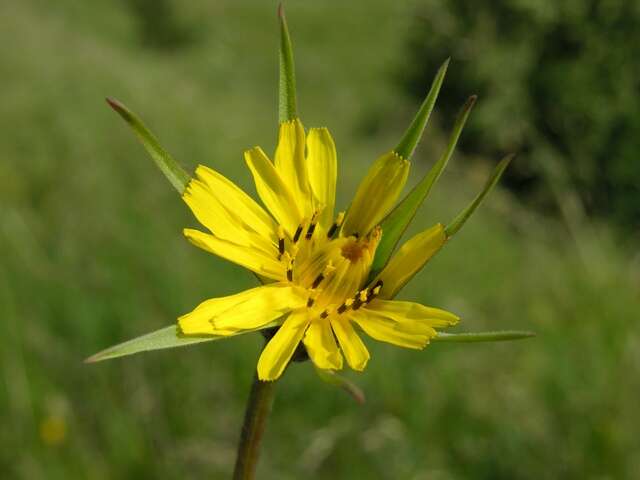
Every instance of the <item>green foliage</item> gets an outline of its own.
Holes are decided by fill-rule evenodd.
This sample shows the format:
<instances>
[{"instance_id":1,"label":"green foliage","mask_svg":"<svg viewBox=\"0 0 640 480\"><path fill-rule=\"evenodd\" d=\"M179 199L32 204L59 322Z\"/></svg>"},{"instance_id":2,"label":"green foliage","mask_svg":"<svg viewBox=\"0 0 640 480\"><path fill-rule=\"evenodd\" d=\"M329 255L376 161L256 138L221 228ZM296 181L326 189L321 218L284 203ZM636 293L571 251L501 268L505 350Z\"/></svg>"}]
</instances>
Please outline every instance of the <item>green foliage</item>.
<instances>
[{"instance_id":1,"label":"green foliage","mask_svg":"<svg viewBox=\"0 0 640 480\"><path fill-rule=\"evenodd\" d=\"M402 70L401 81L416 100L420 98L424 82L428 80L432 65L444 56L452 56L451 72L438 106L443 115L451 115L461 98L471 92L478 92L480 99L473 123L466 131L461 147L467 153L493 157L516 151L522 159L507 172L505 181L514 190L547 209L560 200L554 199L549 183L555 181L562 190L575 190L588 212L614 218L627 228L640 222L640 160L640 97L637 93L640 70L635 45L640 44L640 10L637 3L624 0L601 1L543 2L512 0L484 0L469 2L462 0L429 0L418 3L408 53L413 59L413 71ZM566 179L558 180L554 165L566 172Z\"/></svg>"}]
</instances>

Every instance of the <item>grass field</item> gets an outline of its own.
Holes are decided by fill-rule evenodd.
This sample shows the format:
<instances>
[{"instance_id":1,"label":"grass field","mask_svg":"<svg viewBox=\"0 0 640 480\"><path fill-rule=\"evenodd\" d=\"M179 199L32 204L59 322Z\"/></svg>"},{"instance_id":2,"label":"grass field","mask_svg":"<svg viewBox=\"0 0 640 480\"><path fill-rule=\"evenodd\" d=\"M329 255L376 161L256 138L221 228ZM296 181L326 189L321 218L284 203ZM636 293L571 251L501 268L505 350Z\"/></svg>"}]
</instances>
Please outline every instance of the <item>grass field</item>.
<instances>
[{"instance_id":1,"label":"grass field","mask_svg":"<svg viewBox=\"0 0 640 480\"><path fill-rule=\"evenodd\" d=\"M262 341L258 334L181 350L157 352L95 365L82 364L83 358L113 344L169 324L204 299L236 292L255 283L250 274L188 245L180 231L196 222L117 116L103 102L106 95L120 99L144 118L166 147L191 172L199 162L210 165L254 192L240 153L258 143L271 152L276 141L277 25L273 2L192 1L179 4L179 21L193 36L175 48L152 48L140 40L140 16L124 1L25 0L0 4L0 309L0 477L22 479L229 478L245 399ZM364 407L318 380L309 364L295 364L280 383L259 469L263 479L327 478L432 479L637 478L640 467L637 402L640 394L639 296L640 256L604 223L578 222L570 229L560 220L541 217L499 189L448 247L404 290L402 297L449 309L463 317L456 331L518 328L537 331L536 339L504 344L434 345L419 353L368 342L373 358L364 374L347 374L367 392ZM336 140L340 162L339 203L344 206L374 156L394 146L414 111L392 83L402 66L405 29L413 2L357 1L351 2L288 2L288 17L295 44L301 117L307 126L328 125ZM448 220L473 197L497 159L487 159L486 168L472 167L459 155L417 218L415 229ZM411 183L434 161L443 144L442 132L454 119L436 117L414 162ZM454 58L448 75L457 75Z\"/></svg>"}]
</instances>

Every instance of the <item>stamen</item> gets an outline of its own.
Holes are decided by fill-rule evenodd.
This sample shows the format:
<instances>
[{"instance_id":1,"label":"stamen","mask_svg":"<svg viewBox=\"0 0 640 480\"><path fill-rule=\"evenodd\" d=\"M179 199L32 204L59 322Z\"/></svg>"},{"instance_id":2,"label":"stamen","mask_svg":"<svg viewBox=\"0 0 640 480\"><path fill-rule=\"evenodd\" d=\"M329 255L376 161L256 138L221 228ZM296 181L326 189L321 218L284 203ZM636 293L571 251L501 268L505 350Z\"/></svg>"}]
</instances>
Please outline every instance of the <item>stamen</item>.
<instances>
[{"instance_id":1,"label":"stamen","mask_svg":"<svg viewBox=\"0 0 640 480\"><path fill-rule=\"evenodd\" d=\"M372 289L370 290L366 300L366 304L367 303L371 302L374 298L378 296L381 289L383 285L383 281L382 280L378 280Z\"/></svg>"},{"instance_id":2,"label":"stamen","mask_svg":"<svg viewBox=\"0 0 640 480\"><path fill-rule=\"evenodd\" d=\"M326 318L333 313L333 306L329 306L320 314L320 318L324 319L325 318Z\"/></svg>"},{"instance_id":3,"label":"stamen","mask_svg":"<svg viewBox=\"0 0 640 480\"><path fill-rule=\"evenodd\" d=\"M308 299L307 303L307 307L311 307L314 305L315 301L319 294L319 292L317 291L312 291L309 296Z\"/></svg>"},{"instance_id":4,"label":"stamen","mask_svg":"<svg viewBox=\"0 0 640 480\"><path fill-rule=\"evenodd\" d=\"M290 282L294 281L293 280L293 268L295 257L295 252L292 256L289 252L285 252L284 256L287 260L287 268L286 272L287 280Z\"/></svg>"},{"instance_id":5,"label":"stamen","mask_svg":"<svg viewBox=\"0 0 640 480\"><path fill-rule=\"evenodd\" d=\"M313 214L310 221L310 224L307 230L305 237L309 241L312 237L316 227L317 219L320 210L316 210Z\"/></svg>"},{"instance_id":6,"label":"stamen","mask_svg":"<svg viewBox=\"0 0 640 480\"><path fill-rule=\"evenodd\" d=\"M371 242L373 242L377 245L382 235L382 231L381 227L378 225L371 230L367 236L367 240Z\"/></svg>"},{"instance_id":7,"label":"stamen","mask_svg":"<svg viewBox=\"0 0 640 480\"><path fill-rule=\"evenodd\" d=\"M301 234L302 234L303 226L301 223L296 230L293 239L293 243L297 243L300 238Z\"/></svg>"},{"instance_id":8,"label":"stamen","mask_svg":"<svg viewBox=\"0 0 640 480\"><path fill-rule=\"evenodd\" d=\"M312 238L314 231L316 227L316 223L311 223L307 231L305 238L308 240L309 240Z\"/></svg>"},{"instance_id":9,"label":"stamen","mask_svg":"<svg viewBox=\"0 0 640 480\"><path fill-rule=\"evenodd\" d=\"M333 265L331 261L326 265L326 266L322 273L319 274L316 278L312 284L311 288L316 289L324 279L328 277L336 268Z\"/></svg>"},{"instance_id":10,"label":"stamen","mask_svg":"<svg viewBox=\"0 0 640 480\"><path fill-rule=\"evenodd\" d=\"M279 226L278 229L277 233L278 237L278 249L279 253L278 260L280 260L285 252L285 234L284 230L282 226Z\"/></svg>"},{"instance_id":11,"label":"stamen","mask_svg":"<svg viewBox=\"0 0 640 480\"><path fill-rule=\"evenodd\" d=\"M372 301L379 293L383 285L383 281L379 279L371 289L367 288L363 289L356 293L354 299L350 299L352 303L352 308L354 311L358 309Z\"/></svg>"},{"instance_id":12,"label":"stamen","mask_svg":"<svg viewBox=\"0 0 640 480\"><path fill-rule=\"evenodd\" d=\"M362 291L358 292L354 301L353 302L353 310L358 310L363 304L366 300L366 291ZM363 300L363 293L365 294Z\"/></svg>"},{"instance_id":13,"label":"stamen","mask_svg":"<svg viewBox=\"0 0 640 480\"><path fill-rule=\"evenodd\" d=\"M338 314L342 314L354 304L354 300L351 298L350 298L346 300L345 301L339 308L338 306L337 312Z\"/></svg>"},{"instance_id":14,"label":"stamen","mask_svg":"<svg viewBox=\"0 0 640 480\"><path fill-rule=\"evenodd\" d=\"M318 275L312 284L311 288L314 289L318 287L323 280L325 278L323 273L322 273Z\"/></svg>"},{"instance_id":15,"label":"stamen","mask_svg":"<svg viewBox=\"0 0 640 480\"><path fill-rule=\"evenodd\" d=\"M342 224L344 220L345 214L344 210L337 215L337 216L336 220L332 226L330 228L327 234L327 238L332 238L338 229Z\"/></svg>"}]
</instances>

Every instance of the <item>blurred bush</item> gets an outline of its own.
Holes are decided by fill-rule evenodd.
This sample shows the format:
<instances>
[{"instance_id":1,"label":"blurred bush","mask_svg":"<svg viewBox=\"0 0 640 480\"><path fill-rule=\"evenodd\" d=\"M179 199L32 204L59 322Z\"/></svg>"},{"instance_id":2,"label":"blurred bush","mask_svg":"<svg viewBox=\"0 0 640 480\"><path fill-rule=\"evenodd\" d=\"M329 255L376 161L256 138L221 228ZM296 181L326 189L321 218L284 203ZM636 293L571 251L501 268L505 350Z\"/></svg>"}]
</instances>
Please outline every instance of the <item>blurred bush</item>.
<instances>
[{"instance_id":1,"label":"blurred bush","mask_svg":"<svg viewBox=\"0 0 640 480\"><path fill-rule=\"evenodd\" d=\"M196 40L196 28L180 15L181 10L178 3L171 0L126 0L126 4L130 9L136 21L138 33L141 42L148 47L160 50L171 50L190 45Z\"/></svg>"},{"instance_id":2,"label":"blurred bush","mask_svg":"<svg viewBox=\"0 0 640 480\"><path fill-rule=\"evenodd\" d=\"M417 98L422 97L437 64L450 55L453 62L439 101L439 110L449 119L469 93L479 93L480 101L463 136L461 148L470 153L498 157L509 151L519 152L521 159L509 168L507 184L521 196L545 209L557 207L557 199L546 180L551 180L562 189L574 192L587 213L610 217L623 224L637 224L640 220L640 114L640 65L633 45L640 45L640 3L623 0L595 1L539 2L532 0L426 0L419 3L408 46L412 60L400 79L408 92Z\"/></svg>"}]
</instances>

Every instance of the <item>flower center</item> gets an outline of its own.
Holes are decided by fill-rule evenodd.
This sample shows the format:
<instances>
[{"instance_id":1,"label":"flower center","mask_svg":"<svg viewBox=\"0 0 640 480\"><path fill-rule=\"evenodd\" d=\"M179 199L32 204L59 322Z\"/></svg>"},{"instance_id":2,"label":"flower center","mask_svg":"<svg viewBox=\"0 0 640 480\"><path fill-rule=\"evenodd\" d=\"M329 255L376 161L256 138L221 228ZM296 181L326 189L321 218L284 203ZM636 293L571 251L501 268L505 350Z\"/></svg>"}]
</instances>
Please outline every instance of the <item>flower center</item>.
<instances>
[{"instance_id":1,"label":"flower center","mask_svg":"<svg viewBox=\"0 0 640 480\"><path fill-rule=\"evenodd\" d=\"M286 249L284 235L280 235L278 247L280 256L287 264L287 280L306 289L309 295L307 305L319 317L324 318L333 313L341 314L350 309L357 309L369 302L378 294L381 285L375 285L368 289L364 287L382 231L377 227L362 239L355 236L343 237L336 234L342 219L340 214L338 220L326 233L315 223L313 218L305 225L300 225Z\"/></svg>"},{"instance_id":2,"label":"flower center","mask_svg":"<svg viewBox=\"0 0 640 480\"><path fill-rule=\"evenodd\" d=\"M359 242L355 237L351 237L354 239L342 247L341 252L342 256L350 261L350 262L355 263L363 257L366 246L363 242Z\"/></svg>"}]
</instances>

